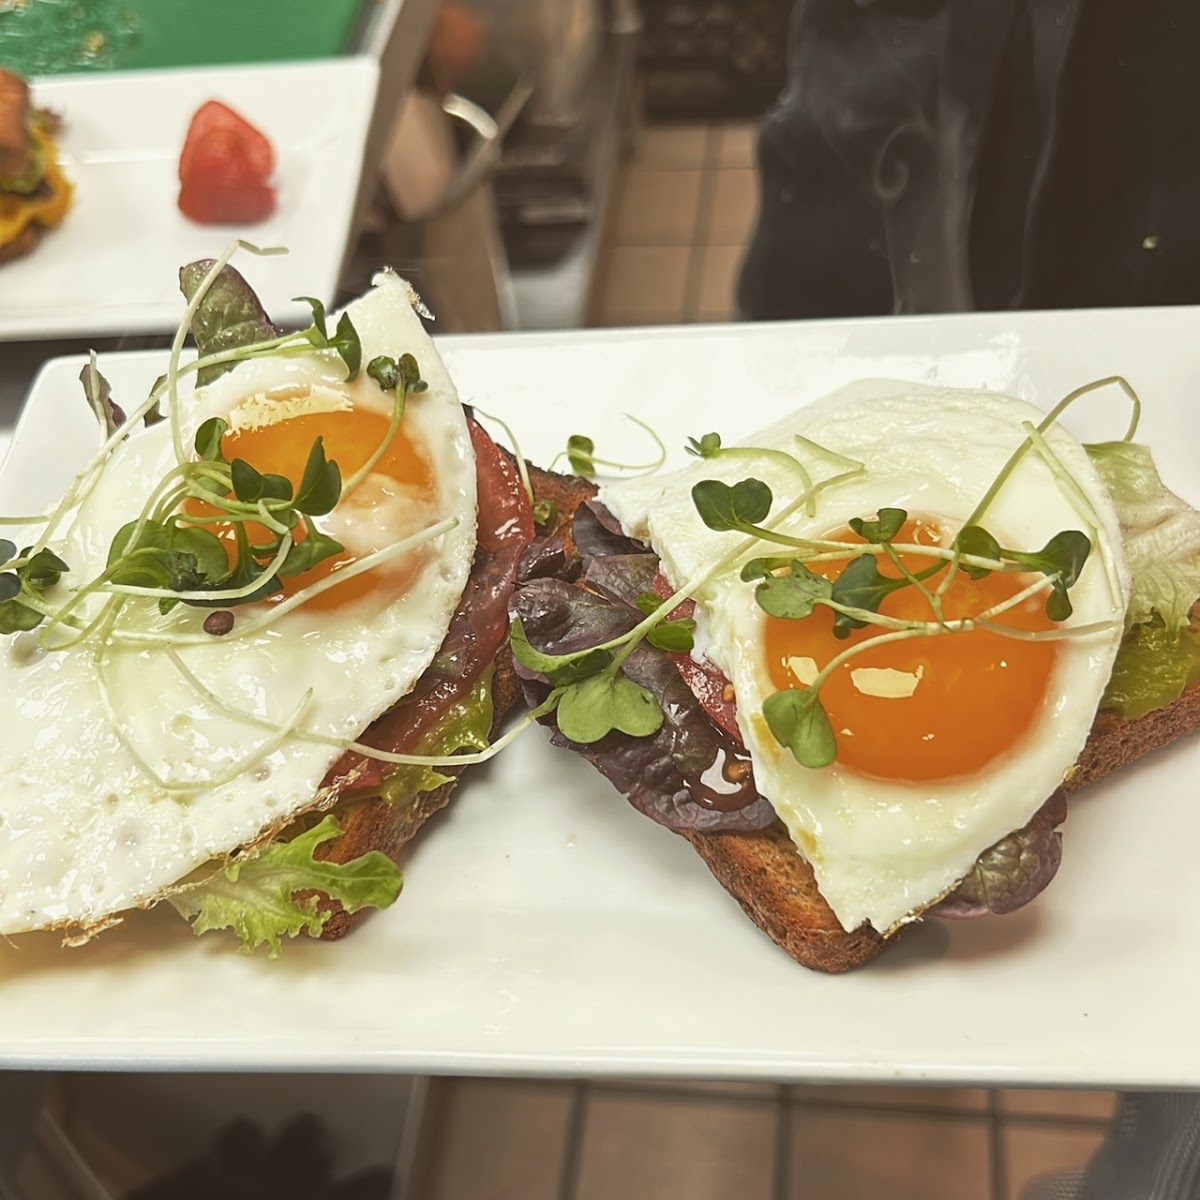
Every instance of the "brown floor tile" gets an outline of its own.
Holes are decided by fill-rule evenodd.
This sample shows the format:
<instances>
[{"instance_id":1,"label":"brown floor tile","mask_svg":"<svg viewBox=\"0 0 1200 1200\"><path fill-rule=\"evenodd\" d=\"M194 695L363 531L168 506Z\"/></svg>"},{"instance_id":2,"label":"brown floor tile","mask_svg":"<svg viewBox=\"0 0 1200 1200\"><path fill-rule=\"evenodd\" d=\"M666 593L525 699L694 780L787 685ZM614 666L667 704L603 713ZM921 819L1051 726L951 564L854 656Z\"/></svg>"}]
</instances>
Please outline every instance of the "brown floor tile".
<instances>
[{"instance_id":1,"label":"brown floor tile","mask_svg":"<svg viewBox=\"0 0 1200 1200\"><path fill-rule=\"evenodd\" d=\"M799 1107L792 1112L788 1195L796 1200L966 1200L987 1200L990 1193L989 1121L983 1117L968 1119L824 1112Z\"/></svg>"},{"instance_id":2,"label":"brown floor tile","mask_svg":"<svg viewBox=\"0 0 1200 1200\"><path fill-rule=\"evenodd\" d=\"M717 171L713 187L712 202L705 229L701 231L701 240L708 245L740 245L748 241L757 210L757 172L750 168L725 168Z\"/></svg>"},{"instance_id":3,"label":"brown floor tile","mask_svg":"<svg viewBox=\"0 0 1200 1200\"><path fill-rule=\"evenodd\" d=\"M666 1079L640 1080L632 1079L609 1079L593 1084L598 1089L638 1090L652 1092L666 1092L702 1095L725 1096L774 1101L781 1097L781 1089L777 1084L736 1081L707 1081L687 1079Z\"/></svg>"},{"instance_id":4,"label":"brown floor tile","mask_svg":"<svg viewBox=\"0 0 1200 1200\"><path fill-rule=\"evenodd\" d=\"M1052 1116L1104 1120L1110 1120L1115 1110L1116 1094L1110 1091L1031 1089L1004 1089L998 1093L1000 1111L1005 1113L1032 1116Z\"/></svg>"},{"instance_id":5,"label":"brown floor tile","mask_svg":"<svg viewBox=\"0 0 1200 1200\"><path fill-rule=\"evenodd\" d=\"M1005 1200L1019 1200L1025 1188L1036 1179L1051 1174L1081 1171L1103 1139L1103 1130L1094 1131L1045 1126L1029 1123L1008 1121L1001 1131L1001 1151L1004 1156L1007 1185Z\"/></svg>"},{"instance_id":6,"label":"brown floor tile","mask_svg":"<svg viewBox=\"0 0 1200 1200\"><path fill-rule=\"evenodd\" d=\"M701 168L705 165L709 141L709 128L701 123L663 123L643 126L637 130L629 163L638 167L673 169Z\"/></svg>"},{"instance_id":7,"label":"brown floor tile","mask_svg":"<svg viewBox=\"0 0 1200 1200\"><path fill-rule=\"evenodd\" d=\"M759 126L757 122L745 122L713 126L713 133L716 139L716 162L720 167L735 168L747 168L756 166L755 148Z\"/></svg>"},{"instance_id":8,"label":"brown floor tile","mask_svg":"<svg viewBox=\"0 0 1200 1200\"><path fill-rule=\"evenodd\" d=\"M700 274L695 304L695 319L699 321L727 321L733 319L736 312L736 282L746 247L739 245L712 245L704 247L701 252Z\"/></svg>"},{"instance_id":9,"label":"brown floor tile","mask_svg":"<svg viewBox=\"0 0 1200 1200\"><path fill-rule=\"evenodd\" d=\"M812 1105L832 1104L874 1108L919 1109L935 1111L984 1113L988 1111L988 1092L984 1089L907 1086L824 1086L795 1085L788 1089L790 1099Z\"/></svg>"},{"instance_id":10,"label":"brown floor tile","mask_svg":"<svg viewBox=\"0 0 1200 1200\"><path fill-rule=\"evenodd\" d=\"M417 1193L430 1200L557 1200L568 1126L572 1088L569 1084L494 1080L460 1079L441 1084L446 1089L439 1102L428 1158L428 1172Z\"/></svg>"},{"instance_id":11,"label":"brown floor tile","mask_svg":"<svg viewBox=\"0 0 1200 1200\"><path fill-rule=\"evenodd\" d=\"M689 1200L768 1200L772 1196L776 1107L714 1098L670 1099L664 1096L625 1096L596 1091L590 1096L582 1149L576 1200L663 1200L670 1197L685 1197Z\"/></svg>"},{"instance_id":12,"label":"brown floor tile","mask_svg":"<svg viewBox=\"0 0 1200 1200\"><path fill-rule=\"evenodd\" d=\"M609 246L602 251L597 274L597 283L593 301L592 323L602 325L658 324L683 320L689 259L692 251L686 246Z\"/></svg>"},{"instance_id":13,"label":"brown floor tile","mask_svg":"<svg viewBox=\"0 0 1200 1200\"><path fill-rule=\"evenodd\" d=\"M699 207L702 174L700 170L656 169L633 166L623 170L617 181L613 199L613 208L607 239L614 245L689 245L695 237Z\"/></svg>"}]
</instances>

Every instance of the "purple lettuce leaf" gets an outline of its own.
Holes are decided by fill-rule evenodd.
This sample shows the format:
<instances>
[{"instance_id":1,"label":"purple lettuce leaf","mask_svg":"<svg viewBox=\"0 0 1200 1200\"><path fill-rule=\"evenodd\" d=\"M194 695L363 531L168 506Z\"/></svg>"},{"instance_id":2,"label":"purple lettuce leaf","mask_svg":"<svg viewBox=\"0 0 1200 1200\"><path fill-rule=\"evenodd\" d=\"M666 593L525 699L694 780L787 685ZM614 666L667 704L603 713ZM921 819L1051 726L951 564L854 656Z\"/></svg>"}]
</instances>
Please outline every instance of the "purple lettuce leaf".
<instances>
[{"instance_id":1,"label":"purple lettuce leaf","mask_svg":"<svg viewBox=\"0 0 1200 1200\"><path fill-rule=\"evenodd\" d=\"M524 551L518 566L517 581L521 583L538 578L568 578L571 573L571 566L562 539L553 536L535 538Z\"/></svg>"},{"instance_id":2,"label":"purple lettuce leaf","mask_svg":"<svg viewBox=\"0 0 1200 1200\"><path fill-rule=\"evenodd\" d=\"M585 586L617 603L628 606L640 621L643 615L637 607L638 596L654 591L654 583L658 568L658 559L651 553L615 555L588 560L584 576Z\"/></svg>"},{"instance_id":3,"label":"purple lettuce leaf","mask_svg":"<svg viewBox=\"0 0 1200 1200\"><path fill-rule=\"evenodd\" d=\"M1066 803L1061 793L1056 792L1025 827L1003 838L981 854L972 870L948 896L928 911L928 915L958 919L992 914L1003 915L1015 911L1036 897L1049 883L1056 873L1062 859L1062 839L1057 827L1066 817Z\"/></svg>"},{"instance_id":4,"label":"purple lettuce leaf","mask_svg":"<svg viewBox=\"0 0 1200 1200\"><path fill-rule=\"evenodd\" d=\"M619 523L605 507L595 499L584 501L575 511L572 528L572 537L581 554L587 559L603 558L612 555L623 555L633 553L648 553L645 545L623 534Z\"/></svg>"},{"instance_id":5,"label":"purple lettuce leaf","mask_svg":"<svg viewBox=\"0 0 1200 1200\"><path fill-rule=\"evenodd\" d=\"M681 677L670 656L643 642L624 661L625 674L652 693L665 714L662 727L651 737L634 737L615 730L591 745L574 744L555 728L552 742L586 757L639 811L673 830L750 831L765 828L775 821L774 810L756 791L749 758L744 749L713 724ZM626 606L557 580L539 579L520 586L512 602L512 617L520 618L531 644L545 653L566 654L592 647L631 629L641 615ZM549 681L517 664L531 703L539 703L550 691ZM639 586L636 582L612 581L619 591ZM554 725L552 713L544 722Z\"/></svg>"}]
</instances>

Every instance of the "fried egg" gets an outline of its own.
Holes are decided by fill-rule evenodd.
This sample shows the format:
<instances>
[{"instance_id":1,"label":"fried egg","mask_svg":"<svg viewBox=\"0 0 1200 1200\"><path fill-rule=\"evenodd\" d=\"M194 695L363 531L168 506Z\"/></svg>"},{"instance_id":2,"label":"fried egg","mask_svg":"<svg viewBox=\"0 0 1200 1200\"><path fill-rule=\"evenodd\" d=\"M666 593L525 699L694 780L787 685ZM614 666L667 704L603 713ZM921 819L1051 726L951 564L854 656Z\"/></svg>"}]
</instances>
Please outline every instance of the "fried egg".
<instances>
[{"instance_id":1,"label":"fried egg","mask_svg":"<svg viewBox=\"0 0 1200 1200\"><path fill-rule=\"evenodd\" d=\"M820 693L839 745L836 761L822 768L805 767L773 736L762 711L772 693L811 685L820 670L853 645L891 632L874 625L837 639L828 608L801 620L767 616L738 568L752 557L790 554L787 548L759 540L736 553L746 534L711 530L700 520L690 492L700 480L762 479L776 500L765 524L799 538L863 543L848 526L852 519L873 519L884 508L904 509L909 519L894 541L915 546L949 545L1043 413L1024 402L995 394L864 380L745 440L748 449L703 460L673 475L608 483L599 495L628 533L651 544L675 588L697 584L696 656L707 656L734 684L740 730L751 755L759 791L771 802L815 874L820 891L846 930L866 922L885 933L953 890L986 848L1027 823L1067 774L1083 749L1120 642L1129 587L1115 512L1082 447L1057 424L1044 434L1051 454L1025 453L978 521L1006 548L1032 553L1064 530L1081 530L1093 548L1071 592L1073 636L1044 640L1046 592L1013 601L1036 575L995 572L974 583L960 570L941 600L946 621L1004 610L996 619L1033 637L985 631L889 639L834 666ZM890 595L878 611L899 621L932 621L931 602L912 585ZM817 483L845 475L780 523L778 514L808 486L788 455ZM914 553L905 562L914 574L931 560ZM828 575L842 569L847 559L811 567ZM711 566L733 552L734 562L710 579Z\"/></svg>"},{"instance_id":2,"label":"fried egg","mask_svg":"<svg viewBox=\"0 0 1200 1200\"><path fill-rule=\"evenodd\" d=\"M412 548L339 583L254 631L254 619L281 600L238 607L232 632L208 637L200 626L211 610L181 604L163 616L155 599L130 598L109 641L93 636L68 649L44 649L41 629L5 638L0 655L0 933L103 922L109 915L148 902L200 865L227 855L310 807L340 749L308 735L347 743L410 689L434 659L467 581L476 540L476 478L469 430L452 382L414 311L408 284L389 273L348 309L362 343L363 359L413 353L429 389L411 396L390 448L319 525L345 549L298 579L299 587L346 570L377 551L411 542ZM227 421L223 453L297 482L317 436L347 482L386 440L395 398L363 373L351 383L333 350L244 361L206 387L181 392L182 441L190 449L201 423L214 416ZM50 547L72 568L54 593L57 603L103 571L114 534L135 517L176 463L170 424L163 422L123 440ZM87 620L102 598L89 596L79 612Z\"/></svg>"}]
</instances>

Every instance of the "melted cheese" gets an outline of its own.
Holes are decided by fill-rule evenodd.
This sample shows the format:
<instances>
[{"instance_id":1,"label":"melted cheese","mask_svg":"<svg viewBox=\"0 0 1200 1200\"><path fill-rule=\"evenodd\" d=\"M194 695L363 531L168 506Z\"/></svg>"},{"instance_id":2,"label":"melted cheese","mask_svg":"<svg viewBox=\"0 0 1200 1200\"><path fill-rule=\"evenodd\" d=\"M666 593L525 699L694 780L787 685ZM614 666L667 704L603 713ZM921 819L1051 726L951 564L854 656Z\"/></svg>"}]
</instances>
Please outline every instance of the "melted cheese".
<instances>
[{"instance_id":1,"label":"melted cheese","mask_svg":"<svg viewBox=\"0 0 1200 1200\"><path fill-rule=\"evenodd\" d=\"M13 241L31 224L36 222L45 228L52 228L60 223L70 206L74 187L65 176L57 159L57 147L51 137L39 132L34 133L42 145L46 167L44 179L50 190L49 196L25 196L14 193L0 194L0 245Z\"/></svg>"}]
</instances>

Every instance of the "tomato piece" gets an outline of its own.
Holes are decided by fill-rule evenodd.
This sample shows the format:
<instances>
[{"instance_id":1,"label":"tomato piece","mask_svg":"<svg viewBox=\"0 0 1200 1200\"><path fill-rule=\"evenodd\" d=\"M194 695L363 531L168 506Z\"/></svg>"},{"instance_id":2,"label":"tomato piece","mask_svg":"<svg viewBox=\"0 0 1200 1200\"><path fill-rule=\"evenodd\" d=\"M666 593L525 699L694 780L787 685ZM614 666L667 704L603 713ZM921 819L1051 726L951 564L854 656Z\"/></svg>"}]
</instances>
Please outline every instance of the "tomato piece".
<instances>
[{"instance_id":1,"label":"tomato piece","mask_svg":"<svg viewBox=\"0 0 1200 1200\"><path fill-rule=\"evenodd\" d=\"M529 545L536 533L531 502L516 465L472 416L468 421L476 462L479 513L487 515L487 520L481 520L478 533L479 542L486 551L496 553L509 544Z\"/></svg>"},{"instance_id":2,"label":"tomato piece","mask_svg":"<svg viewBox=\"0 0 1200 1200\"><path fill-rule=\"evenodd\" d=\"M218 101L209 101L198 110L191 123L179 163L180 191L179 208L189 219L206 224L249 224L268 218L275 209L276 195L268 180L274 165L274 152L267 138L236 112Z\"/></svg>"},{"instance_id":3,"label":"tomato piece","mask_svg":"<svg viewBox=\"0 0 1200 1200\"><path fill-rule=\"evenodd\" d=\"M673 653L669 655L675 663L683 680L714 723L742 745L742 736L737 720L736 702L729 679L706 658L697 663L690 653ZM656 575L653 586L654 593L666 601L672 594L671 586L660 570ZM695 603L686 598L669 615L670 619L691 618Z\"/></svg>"},{"instance_id":4,"label":"tomato piece","mask_svg":"<svg viewBox=\"0 0 1200 1200\"><path fill-rule=\"evenodd\" d=\"M233 133L238 137L245 157L258 175L265 179L269 177L275 166L273 148L267 137L258 129L233 109L219 101L211 100L201 106L194 115L190 124L179 163L179 173L181 181L187 172L196 149L210 136L223 132Z\"/></svg>"}]
</instances>

